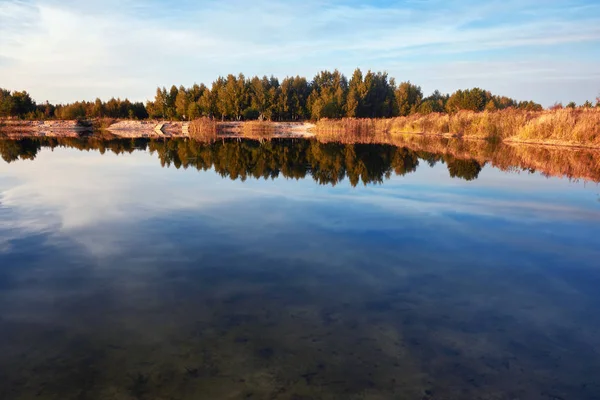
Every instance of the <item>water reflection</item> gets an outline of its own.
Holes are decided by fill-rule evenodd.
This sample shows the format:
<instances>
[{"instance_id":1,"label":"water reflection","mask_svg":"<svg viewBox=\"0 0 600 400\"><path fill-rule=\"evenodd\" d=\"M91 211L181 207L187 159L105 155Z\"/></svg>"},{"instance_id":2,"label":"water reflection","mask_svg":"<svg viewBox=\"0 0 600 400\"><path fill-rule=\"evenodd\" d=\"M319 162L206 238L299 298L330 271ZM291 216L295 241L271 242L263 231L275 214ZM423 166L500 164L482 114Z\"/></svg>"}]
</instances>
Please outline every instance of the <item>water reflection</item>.
<instances>
[{"instance_id":1,"label":"water reflection","mask_svg":"<svg viewBox=\"0 0 600 400\"><path fill-rule=\"evenodd\" d=\"M0 140L0 155L7 163L19 159L32 160L42 148L68 147L83 150L98 150L102 153L109 151L118 154L146 150L157 153L162 166L174 166L178 168L215 169L221 176L233 179L262 178L275 178L279 176L298 179L310 176L319 183L334 185L347 178L354 187L359 183L381 183L392 175L403 175L414 172L421 161L433 166L440 162L446 164L450 177L471 180L476 179L484 166L488 163L502 170L511 171L541 172L549 176L565 176L571 178L600 182L600 152L595 150L522 146L511 146L494 143L408 136L386 144L366 143L325 143L314 140L289 139L253 140L225 139L207 143L183 139L150 140L146 139L60 138L30 138L18 140Z\"/></svg>"},{"instance_id":2,"label":"water reflection","mask_svg":"<svg viewBox=\"0 0 600 400\"><path fill-rule=\"evenodd\" d=\"M1 144L10 160L28 159L0 165L0 399L186 399L265 398L288 399L390 398L429 399L493 398L498 399L595 399L600 392L596 378L600 373L599 260L597 186L529 174L507 174L489 165L503 161L493 148L452 148L454 154L430 152L436 144L423 142L420 147L352 145L306 141L241 142L225 140L209 144L180 141L104 141L93 139L81 140L44 139ZM453 175L478 178L471 181L449 178ZM384 182L380 185L352 185L363 182ZM314 179L270 179L279 176Z\"/></svg>"}]
</instances>

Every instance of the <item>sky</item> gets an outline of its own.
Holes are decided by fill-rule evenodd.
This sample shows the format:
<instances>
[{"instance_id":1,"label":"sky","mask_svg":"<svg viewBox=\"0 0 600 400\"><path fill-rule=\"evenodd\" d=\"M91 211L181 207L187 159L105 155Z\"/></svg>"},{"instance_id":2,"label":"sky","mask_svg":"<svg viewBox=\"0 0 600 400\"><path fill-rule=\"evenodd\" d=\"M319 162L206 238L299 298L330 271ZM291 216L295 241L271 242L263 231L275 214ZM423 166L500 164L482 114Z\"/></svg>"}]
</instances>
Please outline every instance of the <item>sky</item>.
<instances>
[{"instance_id":1,"label":"sky","mask_svg":"<svg viewBox=\"0 0 600 400\"><path fill-rule=\"evenodd\" d=\"M247 75L304 76L311 78L320 70L337 68L350 77L355 68L387 72L399 82L408 80L421 86L426 96L436 89L446 93L472 87L479 87L520 100L534 100L546 106L561 102L594 100L600 93L600 2L596 0L402 0L252 0L180 0L0 0L0 87L12 90L27 90L35 100L56 103L117 97L143 101L153 97L157 86L209 84L219 76L241 72Z\"/></svg>"}]
</instances>

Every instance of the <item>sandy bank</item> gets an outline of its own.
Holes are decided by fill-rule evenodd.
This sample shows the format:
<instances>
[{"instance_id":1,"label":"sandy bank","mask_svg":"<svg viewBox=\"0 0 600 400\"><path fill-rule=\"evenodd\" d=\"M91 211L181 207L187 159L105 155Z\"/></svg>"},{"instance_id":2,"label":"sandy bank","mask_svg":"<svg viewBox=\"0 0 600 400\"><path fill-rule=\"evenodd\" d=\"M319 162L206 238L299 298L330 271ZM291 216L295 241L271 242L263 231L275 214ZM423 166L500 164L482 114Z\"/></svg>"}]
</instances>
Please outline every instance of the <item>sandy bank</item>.
<instances>
[{"instance_id":1,"label":"sandy bank","mask_svg":"<svg viewBox=\"0 0 600 400\"><path fill-rule=\"evenodd\" d=\"M226 122L214 122L214 128L215 134L219 137L243 137L250 132L258 134L263 133L267 133L271 136L280 137L310 137L314 136L313 130L315 126L314 124L302 122L260 122L255 121L243 122L244 121L236 122L224 121ZM104 129L114 136L130 138L149 137L153 138L164 137L190 137L189 122L155 121L137 121L126 120L116 122Z\"/></svg>"},{"instance_id":2,"label":"sandy bank","mask_svg":"<svg viewBox=\"0 0 600 400\"><path fill-rule=\"evenodd\" d=\"M87 132L91 132L92 127L83 125L79 122L74 120L53 120L49 121L31 120L26 121L20 120L0 120L0 135L11 138L32 137L79 137Z\"/></svg>"}]
</instances>

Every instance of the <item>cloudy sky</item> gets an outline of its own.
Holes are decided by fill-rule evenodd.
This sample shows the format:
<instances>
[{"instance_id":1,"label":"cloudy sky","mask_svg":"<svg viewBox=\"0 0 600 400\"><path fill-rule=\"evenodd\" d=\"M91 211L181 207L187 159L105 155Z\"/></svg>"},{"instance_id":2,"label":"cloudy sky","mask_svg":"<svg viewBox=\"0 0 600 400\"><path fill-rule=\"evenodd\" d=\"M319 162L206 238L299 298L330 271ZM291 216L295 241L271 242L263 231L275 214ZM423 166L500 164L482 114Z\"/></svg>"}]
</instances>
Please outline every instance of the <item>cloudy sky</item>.
<instances>
[{"instance_id":1,"label":"cloudy sky","mask_svg":"<svg viewBox=\"0 0 600 400\"><path fill-rule=\"evenodd\" d=\"M118 97L143 100L153 97L156 86L209 84L219 75L242 72L247 75L303 75L311 78L318 70L338 68L349 76L356 67L386 71L399 81L409 80L422 86L425 95L436 89L446 92L477 86L519 99L533 99L547 106L556 102L593 100L600 92L600 3L596 0L402 0L257 0L249 1L197 0L0 0L0 88L28 90L37 101L64 102L85 99Z\"/></svg>"}]
</instances>

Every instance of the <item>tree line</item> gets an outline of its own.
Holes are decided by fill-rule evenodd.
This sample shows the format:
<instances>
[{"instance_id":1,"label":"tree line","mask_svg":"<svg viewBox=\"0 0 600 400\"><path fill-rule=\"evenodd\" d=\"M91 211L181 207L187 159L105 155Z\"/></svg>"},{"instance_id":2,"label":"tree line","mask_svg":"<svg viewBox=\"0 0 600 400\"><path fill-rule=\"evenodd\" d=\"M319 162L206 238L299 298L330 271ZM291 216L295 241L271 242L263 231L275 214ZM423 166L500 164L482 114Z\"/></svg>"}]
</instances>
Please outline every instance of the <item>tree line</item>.
<instances>
[{"instance_id":1,"label":"tree line","mask_svg":"<svg viewBox=\"0 0 600 400\"><path fill-rule=\"evenodd\" d=\"M381 183L393 175L404 175L415 172L421 161L432 167L439 162L446 164L451 177L472 180L477 178L483 166L475 160L457 158L451 155L443 155L384 144L356 144L322 143L315 140L300 140L286 139L263 142L248 140L227 139L209 143L201 143L182 139L160 140L138 139L117 139L107 140L96 138L29 138L18 140L0 140L0 156L8 163L19 159L32 160L42 148L68 147L86 151L94 149L104 153L108 151L118 154L129 153L139 150L147 150L158 155L162 167L191 168L207 171L213 170L223 177L234 180L259 179L275 179L281 176L294 179L310 178L322 185L335 185L347 178L351 185Z\"/></svg>"},{"instance_id":2,"label":"tree line","mask_svg":"<svg viewBox=\"0 0 600 400\"><path fill-rule=\"evenodd\" d=\"M105 103L99 99L93 102L78 102L62 105L36 104L27 92L12 92L0 88L0 117L11 117L33 119L76 119L109 118L189 120L205 117L223 120L268 120L283 121L316 120L324 118L386 118L421 113L453 113L463 110L480 112L511 108L533 111L543 110L542 106L532 101L520 101L504 96L495 95L488 91L478 88L457 91L451 94L443 94L436 90L425 98L421 87L407 81L398 84L384 72L366 72L356 69L350 79L337 70L320 72L310 81L303 77L287 77L281 81L277 77L257 76L246 78L243 74L220 77L208 87L203 84L186 87L157 88L154 99L143 103L113 98ZM592 102L587 102L581 107L592 107ZM600 97L595 105L600 108Z\"/></svg>"},{"instance_id":3,"label":"tree line","mask_svg":"<svg viewBox=\"0 0 600 400\"><path fill-rule=\"evenodd\" d=\"M60 104L56 105L46 102L41 104L37 104L26 91L15 91L11 93L9 90L0 88L0 118L4 118L8 117L35 120L55 119L64 120L78 120L98 118L139 119L147 119L149 116L146 110L146 106L141 102L131 102L127 99L123 100L113 98L105 102L97 98L94 102L83 101L67 104Z\"/></svg>"}]
</instances>

